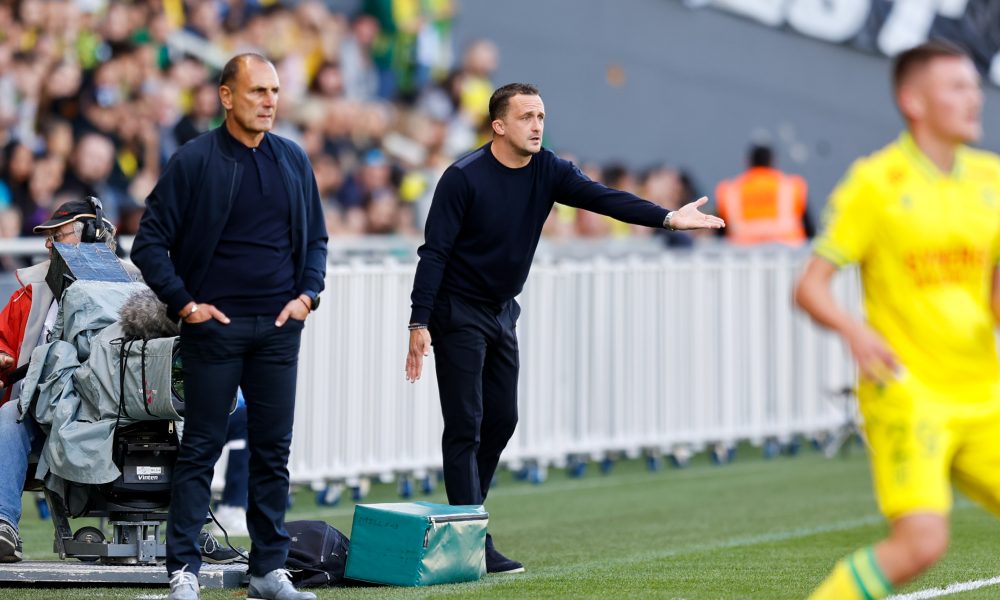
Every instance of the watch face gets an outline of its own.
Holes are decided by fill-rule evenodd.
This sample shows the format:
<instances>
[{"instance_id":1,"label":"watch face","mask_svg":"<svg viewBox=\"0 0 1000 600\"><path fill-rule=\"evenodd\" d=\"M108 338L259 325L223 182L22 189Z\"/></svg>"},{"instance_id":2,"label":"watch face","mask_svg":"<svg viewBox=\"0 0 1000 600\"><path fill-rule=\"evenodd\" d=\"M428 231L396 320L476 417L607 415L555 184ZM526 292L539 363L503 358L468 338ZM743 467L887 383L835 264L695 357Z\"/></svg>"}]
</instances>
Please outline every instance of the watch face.
<instances>
[{"instance_id":1,"label":"watch face","mask_svg":"<svg viewBox=\"0 0 1000 600\"><path fill-rule=\"evenodd\" d=\"M320 304L320 297L321 296L317 295L312 299L312 309L313 311L317 310Z\"/></svg>"}]
</instances>

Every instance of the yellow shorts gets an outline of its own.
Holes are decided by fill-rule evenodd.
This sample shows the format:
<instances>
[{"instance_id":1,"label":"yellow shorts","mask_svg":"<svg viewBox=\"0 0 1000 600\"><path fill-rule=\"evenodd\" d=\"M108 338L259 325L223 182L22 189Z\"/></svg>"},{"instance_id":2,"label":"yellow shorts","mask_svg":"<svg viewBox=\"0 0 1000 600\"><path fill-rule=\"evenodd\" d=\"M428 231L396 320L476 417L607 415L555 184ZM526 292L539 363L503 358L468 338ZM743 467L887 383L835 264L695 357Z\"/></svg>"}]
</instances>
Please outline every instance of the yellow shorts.
<instances>
[{"instance_id":1,"label":"yellow shorts","mask_svg":"<svg viewBox=\"0 0 1000 600\"><path fill-rule=\"evenodd\" d=\"M995 514L1000 515L1000 385L956 385L946 389L928 387L909 374L903 377L881 386L866 382L859 387L859 398L869 450L875 493L881 511L890 520L916 512L949 513L952 503L951 484Z\"/></svg>"}]
</instances>

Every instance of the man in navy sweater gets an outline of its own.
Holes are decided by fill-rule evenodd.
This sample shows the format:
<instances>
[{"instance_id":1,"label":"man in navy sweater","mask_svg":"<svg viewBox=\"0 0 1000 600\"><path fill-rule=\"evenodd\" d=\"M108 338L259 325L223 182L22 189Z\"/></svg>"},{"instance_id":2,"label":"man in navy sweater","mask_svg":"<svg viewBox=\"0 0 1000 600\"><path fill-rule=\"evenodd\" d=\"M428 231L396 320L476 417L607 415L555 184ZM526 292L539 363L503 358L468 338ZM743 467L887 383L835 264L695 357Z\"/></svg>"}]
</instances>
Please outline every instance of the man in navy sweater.
<instances>
[{"instance_id":1,"label":"man in navy sweater","mask_svg":"<svg viewBox=\"0 0 1000 600\"><path fill-rule=\"evenodd\" d=\"M287 465L292 434L297 363L301 334L307 314L317 307L325 276L327 234L317 187L309 161L299 146L271 133L279 89L277 72L266 57L245 53L230 60L221 73L219 95L227 114L222 126L187 143L174 155L150 196L131 255L149 285L175 316L182 318L180 350L184 368L185 422L181 448L174 470L168 527L166 567L170 576L169 600L198 600L198 572L202 560L195 544L209 506L212 471L225 443L229 408L240 386L246 399L248 444L250 453L247 523L252 541L248 597L275 600L312 600L315 594L295 591L284 568L290 540L284 526L289 480Z\"/></svg>"},{"instance_id":2,"label":"man in navy sweater","mask_svg":"<svg viewBox=\"0 0 1000 600\"><path fill-rule=\"evenodd\" d=\"M446 491L451 505L482 505L501 455L517 424L517 382L519 362L515 325L521 310L514 298L522 290L546 219L555 201L599 213L630 223L671 230L724 227L723 220L697 210L708 200L704 197L672 212L631 194L606 187L587 178L575 166L541 147L545 113L537 87L516 82L497 89L490 99L489 110L493 131L493 141L457 161L446 170L436 188L425 230L425 243L421 246L411 299L410 338L406 366L407 380L417 381L433 340L444 427L442 444ZM487 534L486 549L487 572L514 573L523 571L523 565L500 554Z\"/></svg>"}]
</instances>

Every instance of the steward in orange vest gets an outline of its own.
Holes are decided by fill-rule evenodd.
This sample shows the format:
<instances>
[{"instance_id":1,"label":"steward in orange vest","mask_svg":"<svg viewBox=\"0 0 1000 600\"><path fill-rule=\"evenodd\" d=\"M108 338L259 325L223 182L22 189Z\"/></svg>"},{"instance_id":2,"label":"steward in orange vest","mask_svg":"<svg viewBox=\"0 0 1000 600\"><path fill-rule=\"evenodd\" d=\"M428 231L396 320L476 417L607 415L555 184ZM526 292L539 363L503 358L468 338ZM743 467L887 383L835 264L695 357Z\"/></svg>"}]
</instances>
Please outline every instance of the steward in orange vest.
<instances>
[{"instance_id":1,"label":"steward in orange vest","mask_svg":"<svg viewBox=\"0 0 1000 600\"><path fill-rule=\"evenodd\" d=\"M795 246L803 245L814 232L807 211L807 184L801 176L786 174L772 166L772 149L766 146L755 145L751 149L749 158L750 168L739 176L719 183L716 192L719 215L728 223L725 231L727 239L737 245L779 243Z\"/></svg>"}]
</instances>

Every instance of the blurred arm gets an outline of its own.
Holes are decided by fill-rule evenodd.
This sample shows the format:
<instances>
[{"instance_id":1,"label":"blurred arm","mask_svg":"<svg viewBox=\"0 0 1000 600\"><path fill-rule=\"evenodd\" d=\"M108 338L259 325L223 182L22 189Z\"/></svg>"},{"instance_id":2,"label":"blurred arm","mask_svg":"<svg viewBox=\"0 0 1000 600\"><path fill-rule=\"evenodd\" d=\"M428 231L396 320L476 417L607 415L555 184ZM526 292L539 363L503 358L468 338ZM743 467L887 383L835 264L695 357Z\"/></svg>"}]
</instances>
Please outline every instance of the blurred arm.
<instances>
[{"instance_id":1,"label":"blurred arm","mask_svg":"<svg viewBox=\"0 0 1000 600\"><path fill-rule=\"evenodd\" d=\"M898 368L898 362L893 352L879 334L844 309L834 298L831 287L832 279L839 269L836 265L819 256L812 256L808 262L794 289L794 302L818 324L839 334L848 346L864 377L884 383Z\"/></svg>"}]
</instances>

